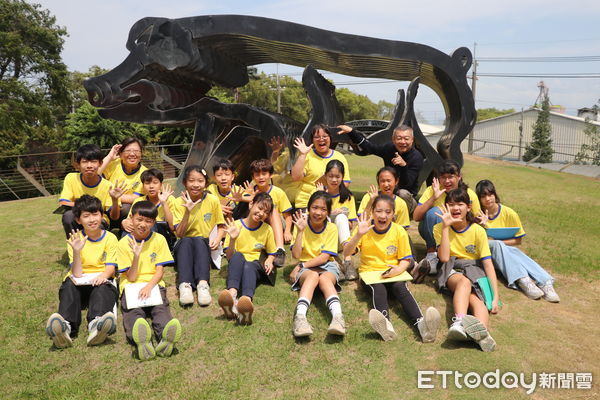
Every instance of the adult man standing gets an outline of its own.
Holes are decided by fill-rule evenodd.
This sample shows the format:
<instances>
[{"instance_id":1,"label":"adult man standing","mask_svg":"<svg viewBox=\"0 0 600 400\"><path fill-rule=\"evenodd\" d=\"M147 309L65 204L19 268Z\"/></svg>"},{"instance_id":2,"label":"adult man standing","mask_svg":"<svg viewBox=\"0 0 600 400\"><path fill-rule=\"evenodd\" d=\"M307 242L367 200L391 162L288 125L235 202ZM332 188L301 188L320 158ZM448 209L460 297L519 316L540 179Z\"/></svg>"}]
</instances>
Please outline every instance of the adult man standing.
<instances>
[{"instance_id":1,"label":"adult man standing","mask_svg":"<svg viewBox=\"0 0 600 400\"><path fill-rule=\"evenodd\" d=\"M338 134L347 134L354 143L369 154L377 155L383 159L385 166L392 166L397 172L399 179L399 184L396 188L396 194L406 202L411 216L417 204L415 197L418 195L418 179L420 171L423 167L424 161L422 154L414 147L414 137L412 128L406 125L401 125L394 129L391 142L386 143L381 145L372 143L359 132L346 125L340 125Z\"/></svg>"}]
</instances>

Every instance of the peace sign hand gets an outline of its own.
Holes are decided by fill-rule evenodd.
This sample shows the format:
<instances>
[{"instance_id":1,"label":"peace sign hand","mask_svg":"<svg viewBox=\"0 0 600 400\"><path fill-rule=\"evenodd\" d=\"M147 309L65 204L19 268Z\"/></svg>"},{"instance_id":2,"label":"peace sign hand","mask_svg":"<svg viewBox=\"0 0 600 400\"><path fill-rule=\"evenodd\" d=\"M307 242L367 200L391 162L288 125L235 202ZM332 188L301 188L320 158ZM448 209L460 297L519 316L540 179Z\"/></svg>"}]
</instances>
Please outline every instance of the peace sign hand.
<instances>
[{"instance_id":1,"label":"peace sign hand","mask_svg":"<svg viewBox=\"0 0 600 400\"><path fill-rule=\"evenodd\" d=\"M201 196L196 202L192 201L188 191L186 191L181 193L181 196L184 200L184 205L189 212L191 212L194 207L203 200Z\"/></svg>"}]
</instances>

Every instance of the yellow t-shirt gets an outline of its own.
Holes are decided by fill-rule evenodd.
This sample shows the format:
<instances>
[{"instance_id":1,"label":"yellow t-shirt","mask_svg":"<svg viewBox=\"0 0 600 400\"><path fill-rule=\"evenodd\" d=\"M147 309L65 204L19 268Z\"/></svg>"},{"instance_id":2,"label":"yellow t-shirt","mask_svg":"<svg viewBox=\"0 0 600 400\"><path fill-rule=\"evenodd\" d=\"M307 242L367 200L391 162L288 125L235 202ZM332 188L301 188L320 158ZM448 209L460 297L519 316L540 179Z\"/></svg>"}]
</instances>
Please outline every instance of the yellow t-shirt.
<instances>
[{"instance_id":1,"label":"yellow t-shirt","mask_svg":"<svg viewBox=\"0 0 600 400\"><path fill-rule=\"evenodd\" d=\"M107 214L112 207L112 200L109 193L112 186L110 182L102 177L95 186L89 186L84 183L82 179L82 173L74 172L66 175L63 185L63 188L59 197L59 201L71 201L73 202L85 194L96 197L101 201L104 210ZM109 222L108 216L104 215L103 217L106 222ZM121 204L120 199L117 203Z\"/></svg>"},{"instance_id":2,"label":"yellow t-shirt","mask_svg":"<svg viewBox=\"0 0 600 400\"><path fill-rule=\"evenodd\" d=\"M304 165L304 176L302 180L296 196L295 203L296 208L306 208L311 194L314 191L315 183L324 175L327 163L332 160L339 160L344 166L345 173L344 178L344 182L351 182L350 171L347 161L344 155L337 151L333 150L330 156L326 157L321 157L314 149L307 154Z\"/></svg>"},{"instance_id":3,"label":"yellow t-shirt","mask_svg":"<svg viewBox=\"0 0 600 400\"><path fill-rule=\"evenodd\" d=\"M483 260L491 257L487 236L484 228L474 223L469 225L462 231L457 231L451 226L449 229L450 251L450 255L460 259ZM434 226L433 232L436 244L439 248L441 238L443 223L439 223Z\"/></svg>"},{"instance_id":4,"label":"yellow t-shirt","mask_svg":"<svg viewBox=\"0 0 600 400\"><path fill-rule=\"evenodd\" d=\"M499 204L499 209L495 216L490 216L487 223L487 228L496 228L519 227L520 229L513 238L518 238L522 237L526 235L520 219L517 213L511 208L505 205Z\"/></svg>"},{"instance_id":5,"label":"yellow t-shirt","mask_svg":"<svg viewBox=\"0 0 600 400\"><path fill-rule=\"evenodd\" d=\"M104 170L103 175L106 179L113 183L114 183L118 180L120 182L125 181L127 184L127 191L123 194L135 194L139 196L145 194L145 193L141 179L141 175L147 168L140 164L140 166L129 174L125 172L122 163L120 159L117 159L110 162Z\"/></svg>"},{"instance_id":6,"label":"yellow t-shirt","mask_svg":"<svg viewBox=\"0 0 600 400\"><path fill-rule=\"evenodd\" d=\"M156 206L158 213L156 220L158 222L164 222L165 218L164 209L160 201ZM143 201L151 201L147 197L147 195L143 195L134 200L128 214L127 218L131 218L133 206L138 202ZM167 200L167 204L172 214L174 214L176 200L173 196L169 196Z\"/></svg>"},{"instance_id":7,"label":"yellow t-shirt","mask_svg":"<svg viewBox=\"0 0 600 400\"><path fill-rule=\"evenodd\" d=\"M328 260L333 260L333 256L337 256L338 244L338 232L337 227L333 223L325 221L325 225L321 231L315 232L309 224L303 231L302 244L302 252L299 261L304 262L312 259L318 256L322 253L326 253L332 255ZM297 232L295 229L294 231L292 243L295 243Z\"/></svg>"},{"instance_id":8,"label":"yellow t-shirt","mask_svg":"<svg viewBox=\"0 0 600 400\"><path fill-rule=\"evenodd\" d=\"M333 196L331 196L332 202L332 212L338 209L341 209L348 214L348 219L351 221L356 221L357 219L356 205L354 197L350 196L344 203L340 203L340 194Z\"/></svg>"},{"instance_id":9,"label":"yellow t-shirt","mask_svg":"<svg viewBox=\"0 0 600 400\"><path fill-rule=\"evenodd\" d=\"M396 223L392 222L386 230L380 232L373 228L360 238L357 247L360 251L360 263L359 272L376 271L384 271L388 269L390 265L398 266L400 260L413 258L407 233L405 229ZM356 227L353 234L356 234Z\"/></svg>"},{"instance_id":10,"label":"yellow t-shirt","mask_svg":"<svg viewBox=\"0 0 600 400\"><path fill-rule=\"evenodd\" d=\"M192 209L189 216L187 227L184 237L201 237L208 238L210 233L216 224L224 224L225 222L219 201L216 196L205 191L203 200ZM175 200L174 214L174 224L175 228L180 224L186 209L184 205L186 201L181 197Z\"/></svg>"},{"instance_id":11,"label":"yellow t-shirt","mask_svg":"<svg viewBox=\"0 0 600 400\"><path fill-rule=\"evenodd\" d=\"M220 193L219 188L216 184L213 183L208 186L207 191L215 196L216 196L220 203L220 204L224 204L229 206L233 208L238 204L236 203L227 197L231 195L231 189L228 193L222 194Z\"/></svg>"},{"instance_id":12,"label":"yellow t-shirt","mask_svg":"<svg viewBox=\"0 0 600 400\"><path fill-rule=\"evenodd\" d=\"M479 200L475 192L468 187L467 192L471 201L471 207L472 207L471 211L473 215L477 217L481 210ZM418 205L424 204L427 200L433 196L433 188L429 185L418 201ZM440 207L444 204L447 194L444 192L434 203L434 207Z\"/></svg>"},{"instance_id":13,"label":"yellow t-shirt","mask_svg":"<svg viewBox=\"0 0 600 400\"><path fill-rule=\"evenodd\" d=\"M244 224L243 220L237 220L233 223L240 229L239 235L235 242L235 251L242 253L247 261L258 261L262 250L266 250L267 254L274 255L277 249L275 243L273 231L270 225L261 222L257 228L251 229ZM228 248L230 244L230 236L227 234L224 245L224 250Z\"/></svg>"},{"instance_id":14,"label":"yellow t-shirt","mask_svg":"<svg viewBox=\"0 0 600 400\"><path fill-rule=\"evenodd\" d=\"M88 238L81 252L82 272L85 273L95 273L104 272L107 265L111 265L117 267L117 247L118 241L115 235L103 229L100 239L94 240ZM73 248L67 243L67 248L70 265L73 263ZM69 277L72 273L71 268L64 278Z\"/></svg>"},{"instance_id":15,"label":"yellow t-shirt","mask_svg":"<svg viewBox=\"0 0 600 400\"><path fill-rule=\"evenodd\" d=\"M404 201L398 196L394 195L395 211L395 215L394 222L399 225L407 229L410 227L410 221L408 209L405 201ZM360 216L365 210L367 205L370 200L370 196L367 192L363 197L359 206L358 213Z\"/></svg>"},{"instance_id":16,"label":"yellow t-shirt","mask_svg":"<svg viewBox=\"0 0 600 400\"><path fill-rule=\"evenodd\" d=\"M274 207L281 213L292 212L292 206L285 192L280 188L272 184L267 192L271 197L273 201ZM254 186L255 191L258 187Z\"/></svg>"},{"instance_id":17,"label":"yellow t-shirt","mask_svg":"<svg viewBox=\"0 0 600 400\"><path fill-rule=\"evenodd\" d=\"M145 240L139 259L137 280L133 282L128 281L126 271L131 268L133 259L133 252L129 244L129 239L134 237L130 234L128 234L119 240L117 251L118 269L120 274L119 287L121 294L125 286L131 283L142 282L149 282L156 272L156 267L174 263L173 257L170 252L165 237L155 232L151 232ZM157 284L164 287L166 283L162 280Z\"/></svg>"}]
</instances>

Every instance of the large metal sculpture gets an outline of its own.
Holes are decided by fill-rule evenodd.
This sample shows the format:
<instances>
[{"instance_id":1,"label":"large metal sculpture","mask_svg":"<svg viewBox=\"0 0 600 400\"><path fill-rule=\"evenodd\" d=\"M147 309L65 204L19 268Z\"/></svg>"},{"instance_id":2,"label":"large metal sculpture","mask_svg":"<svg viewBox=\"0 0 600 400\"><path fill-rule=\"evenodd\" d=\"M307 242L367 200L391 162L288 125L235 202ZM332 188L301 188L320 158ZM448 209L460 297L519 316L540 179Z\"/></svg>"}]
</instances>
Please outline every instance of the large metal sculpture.
<instances>
[{"instance_id":1,"label":"large metal sculpture","mask_svg":"<svg viewBox=\"0 0 600 400\"><path fill-rule=\"evenodd\" d=\"M292 145L295 137L308 134L311 126L317 122L333 126L344 122L334 92L334 87L318 73L316 68L352 76L411 81L405 98L404 91L400 89L393 117L387 127L369 136L375 143L388 141L394 128L401 122L412 126L417 146L426 158L426 166L419 177L421 182L443 159L452 158L462 164L461 142L474 126L476 115L472 93L466 81L466 74L472 64L472 56L468 48L460 48L448 55L426 45L338 33L289 22L258 17L233 15L216 15L174 19L147 17L136 22L130 31L126 46L131 53L121 64L106 74L87 80L85 84L91 104L100 108L101 116L117 120L151 124L176 125L195 125L194 144L186 162L200 164L208 168L218 158L230 158L240 173L239 179L247 178L245 166L255 158L269 156L267 142L272 137L282 137L288 147L288 167L293 162L295 151ZM234 89L248 83L247 67L263 63L279 63L305 67L303 84L312 105L311 121L301 122L245 104L225 104L205 95L214 84ZM423 136L414 114L413 105L419 83L429 86L439 97L446 113L445 131L435 150Z\"/></svg>"}]
</instances>

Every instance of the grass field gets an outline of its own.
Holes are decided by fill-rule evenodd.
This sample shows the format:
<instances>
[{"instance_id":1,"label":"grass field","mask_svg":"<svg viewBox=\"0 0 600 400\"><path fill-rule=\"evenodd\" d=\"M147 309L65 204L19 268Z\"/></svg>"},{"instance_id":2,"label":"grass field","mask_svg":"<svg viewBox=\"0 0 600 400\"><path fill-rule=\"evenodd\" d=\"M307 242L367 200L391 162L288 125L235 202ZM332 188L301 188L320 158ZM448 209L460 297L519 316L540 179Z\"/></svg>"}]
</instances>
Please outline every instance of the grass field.
<instances>
[{"instance_id":1,"label":"grass field","mask_svg":"<svg viewBox=\"0 0 600 400\"><path fill-rule=\"evenodd\" d=\"M435 344L422 344L394 302L392 317L399 338L393 342L382 342L371 330L367 320L368 301L355 283L344 284L341 299L349 334L340 340L325 336L329 314L321 296L307 314L316 332L310 340L293 340L290 327L297 294L291 292L286 278L293 265L280 269L275 287L260 285L256 294L255 324L244 328L224 319L217 305L184 309L178 305L174 270L168 269L165 277L173 314L181 320L185 332L174 356L142 363L132 358L132 348L126 344L122 328L104 345L93 348L85 347L85 326L71 349L54 350L43 329L48 316L57 310L57 292L66 267L66 247L59 216L50 213L56 206L56 197L0 203L0 223L2 227L0 290L1 386L3 399L139 399L261 399L265 398L342 399L458 398L470 399L491 398L504 399L599 398L598 382L593 382L591 390L537 388L531 396L522 389L457 389L451 381L447 390L441 388L441 378L434 378L435 390L417 389L417 370L451 370L484 373L490 371L525 373L529 383L532 373L592 372L595 380L600 378L600 322L595 317L600 299L600 225L600 184L598 180L477 158L467 158L464 171L465 180L473 187L480 178L493 179L504 203L518 210L528 234L522 248L555 276L561 304L528 300L522 293L501 287L499 296L505 305L499 315L491 317L492 332L499 346L495 353L482 353L475 345L446 342L445 337L452 314L451 299L435 293L432 279L410 288L423 309L433 304L443 314L443 323ZM355 191L365 191L381 163L379 158L350 156ZM211 272L213 300L224 285L225 270ZM420 259L424 242L410 229Z\"/></svg>"}]
</instances>

